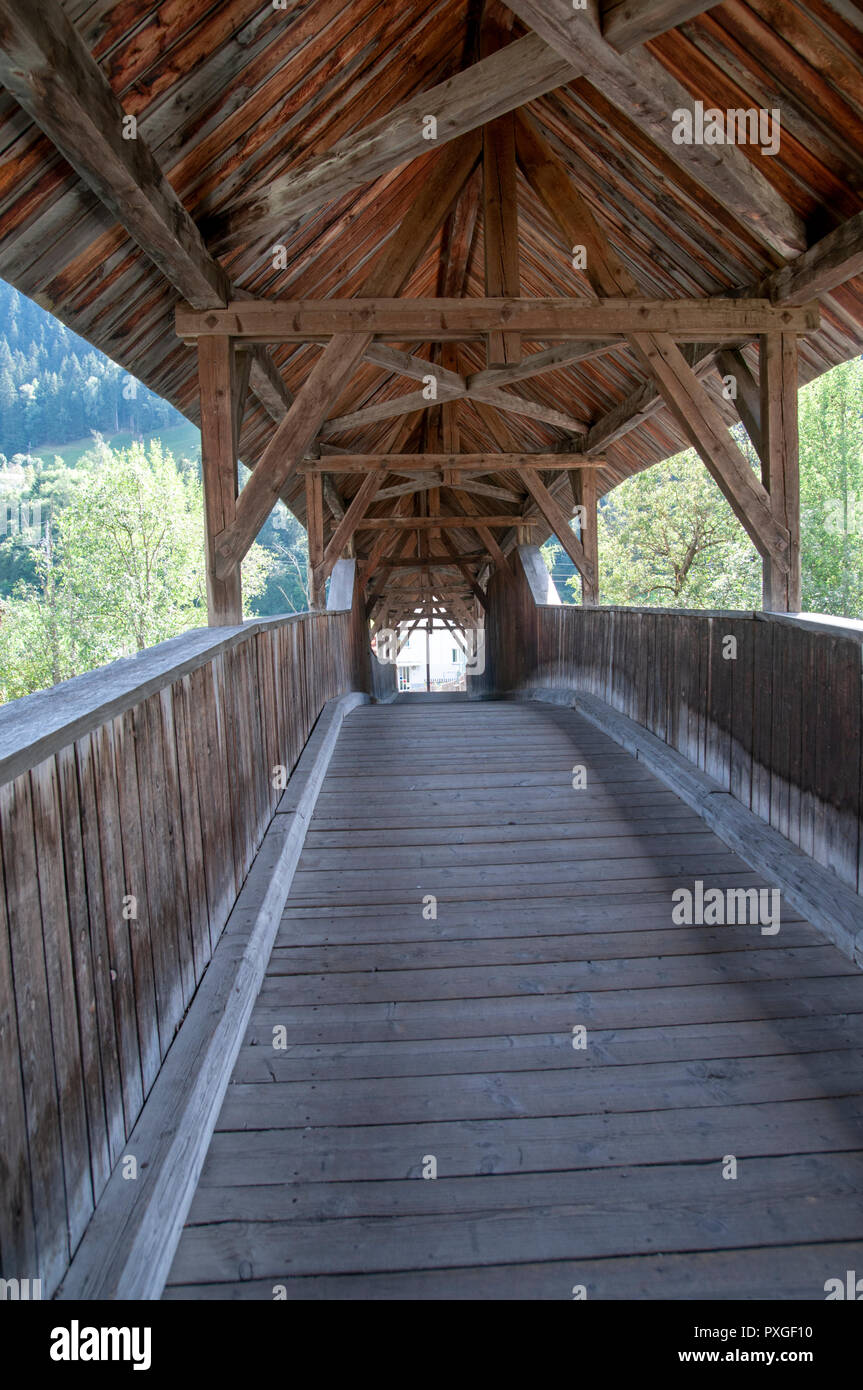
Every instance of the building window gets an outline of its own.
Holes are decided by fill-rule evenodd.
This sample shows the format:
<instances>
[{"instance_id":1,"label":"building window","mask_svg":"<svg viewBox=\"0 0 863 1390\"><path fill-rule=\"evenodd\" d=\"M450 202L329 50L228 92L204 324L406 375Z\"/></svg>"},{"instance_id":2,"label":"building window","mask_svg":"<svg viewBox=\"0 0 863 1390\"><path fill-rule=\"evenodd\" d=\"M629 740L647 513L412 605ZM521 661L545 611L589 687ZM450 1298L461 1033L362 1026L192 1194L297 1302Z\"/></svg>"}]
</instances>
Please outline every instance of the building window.
<instances>
[{"instance_id":1,"label":"building window","mask_svg":"<svg viewBox=\"0 0 863 1390\"><path fill-rule=\"evenodd\" d=\"M409 691L411 687L410 668L402 666L398 668L398 689L401 691Z\"/></svg>"}]
</instances>

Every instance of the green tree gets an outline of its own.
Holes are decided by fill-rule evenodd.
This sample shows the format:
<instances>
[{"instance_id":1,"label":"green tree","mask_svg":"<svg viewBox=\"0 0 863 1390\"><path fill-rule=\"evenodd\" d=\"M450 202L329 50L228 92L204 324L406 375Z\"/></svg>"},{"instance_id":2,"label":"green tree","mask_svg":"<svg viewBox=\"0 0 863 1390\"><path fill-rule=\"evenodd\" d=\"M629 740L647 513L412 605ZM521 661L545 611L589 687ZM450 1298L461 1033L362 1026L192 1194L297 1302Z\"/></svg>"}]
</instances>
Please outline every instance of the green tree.
<instances>
[{"instance_id":1,"label":"green tree","mask_svg":"<svg viewBox=\"0 0 863 1390\"><path fill-rule=\"evenodd\" d=\"M0 614L0 698L9 700L154 644L206 622L203 552L203 504L200 483L154 440L146 449L139 444L115 453L103 444L85 463L59 517L49 522L41 536L37 584L18 583ZM272 561L260 546L253 546L243 564L244 593L249 601L263 590Z\"/></svg>"},{"instance_id":2,"label":"green tree","mask_svg":"<svg viewBox=\"0 0 863 1390\"><path fill-rule=\"evenodd\" d=\"M803 607L807 611L859 618L863 617L863 360L858 358L822 375L800 391L799 408L801 477L801 557L803 576Z\"/></svg>"},{"instance_id":3,"label":"green tree","mask_svg":"<svg viewBox=\"0 0 863 1390\"><path fill-rule=\"evenodd\" d=\"M757 553L695 451L688 451L628 479L602 500L598 514L598 529L601 602L621 605L708 608L748 608L760 604L761 565ZM567 584L574 599L579 595L577 578Z\"/></svg>"}]
</instances>

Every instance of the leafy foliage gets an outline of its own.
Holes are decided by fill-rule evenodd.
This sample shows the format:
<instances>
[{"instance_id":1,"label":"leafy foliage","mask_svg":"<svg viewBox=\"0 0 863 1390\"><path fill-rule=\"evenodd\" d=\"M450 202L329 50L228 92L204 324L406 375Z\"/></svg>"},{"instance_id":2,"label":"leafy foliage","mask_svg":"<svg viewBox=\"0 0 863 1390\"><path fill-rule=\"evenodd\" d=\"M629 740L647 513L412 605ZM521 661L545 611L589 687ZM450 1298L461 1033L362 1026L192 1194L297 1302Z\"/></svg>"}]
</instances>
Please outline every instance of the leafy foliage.
<instances>
[{"instance_id":1,"label":"leafy foliage","mask_svg":"<svg viewBox=\"0 0 863 1390\"><path fill-rule=\"evenodd\" d=\"M81 462L62 510L35 514L28 503L25 519L33 521L29 535L20 530L0 544L0 558L29 546L32 576L19 578L0 613L0 699L13 699L206 623L203 553L203 497L193 464L179 464L155 442L115 452L103 444ZM273 559L257 544L249 553L243 565L244 592L250 599L264 589Z\"/></svg>"},{"instance_id":2,"label":"leafy foliage","mask_svg":"<svg viewBox=\"0 0 863 1390\"><path fill-rule=\"evenodd\" d=\"M613 604L700 608L756 608L761 606L761 560L721 493L693 450L627 479L601 501L598 519L601 602ZM863 618L863 360L855 359L823 375L800 391L801 545L804 611ZM741 427L735 437L756 471L759 462ZM579 601L580 587L578 578L568 581L569 601Z\"/></svg>"}]
</instances>

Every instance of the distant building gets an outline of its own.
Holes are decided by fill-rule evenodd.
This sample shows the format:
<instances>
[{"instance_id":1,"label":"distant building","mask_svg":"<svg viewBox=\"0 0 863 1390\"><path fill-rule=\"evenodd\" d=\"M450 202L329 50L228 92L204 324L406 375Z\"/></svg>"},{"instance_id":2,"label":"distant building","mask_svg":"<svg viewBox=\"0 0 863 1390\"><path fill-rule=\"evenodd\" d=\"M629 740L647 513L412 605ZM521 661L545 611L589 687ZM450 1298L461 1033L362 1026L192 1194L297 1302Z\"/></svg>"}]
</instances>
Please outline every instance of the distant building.
<instances>
[{"instance_id":1,"label":"distant building","mask_svg":"<svg viewBox=\"0 0 863 1390\"><path fill-rule=\"evenodd\" d=\"M465 688L466 656L452 632L435 628L430 634L429 647L431 682L431 690L456 690ZM416 628L397 657L398 690L405 692L427 690L427 634L425 628Z\"/></svg>"}]
</instances>

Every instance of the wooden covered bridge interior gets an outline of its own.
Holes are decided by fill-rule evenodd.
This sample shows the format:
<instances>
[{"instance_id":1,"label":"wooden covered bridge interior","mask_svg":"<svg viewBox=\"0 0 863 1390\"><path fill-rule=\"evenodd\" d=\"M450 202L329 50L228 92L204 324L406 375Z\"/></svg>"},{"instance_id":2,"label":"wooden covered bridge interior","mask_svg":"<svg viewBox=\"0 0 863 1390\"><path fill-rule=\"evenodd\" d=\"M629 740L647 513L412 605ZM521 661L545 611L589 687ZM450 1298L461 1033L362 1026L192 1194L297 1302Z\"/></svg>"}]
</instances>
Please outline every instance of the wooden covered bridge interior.
<instances>
[{"instance_id":1,"label":"wooden covered bridge interior","mask_svg":"<svg viewBox=\"0 0 863 1390\"><path fill-rule=\"evenodd\" d=\"M813 1298L863 1260L863 684L863 625L801 614L797 389L862 350L863 316L863 7L854 0L404 0L164 0L0 0L0 274L201 425L209 625L0 709L0 1274L60 1298ZM763 611L699 613L600 607L597 503L626 477L693 446L763 560ZM310 612L243 622L242 559L280 501L308 528ZM465 697L402 698L369 641L434 623L473 637ZM554 535L581 576L581 604L561 604L537 547ZM741 423L761 464L757 474L729 429ZM711 112L727 118L724 138L704 138ZM689 919L673 908L691 890Z\"/></svg>"}]
</instances>

